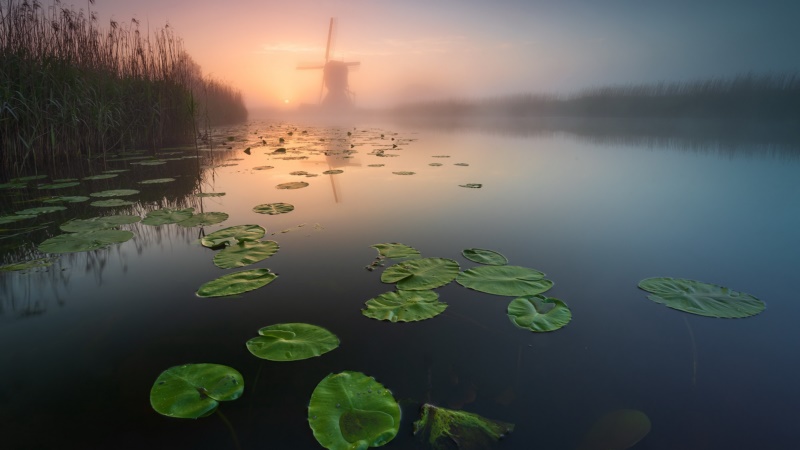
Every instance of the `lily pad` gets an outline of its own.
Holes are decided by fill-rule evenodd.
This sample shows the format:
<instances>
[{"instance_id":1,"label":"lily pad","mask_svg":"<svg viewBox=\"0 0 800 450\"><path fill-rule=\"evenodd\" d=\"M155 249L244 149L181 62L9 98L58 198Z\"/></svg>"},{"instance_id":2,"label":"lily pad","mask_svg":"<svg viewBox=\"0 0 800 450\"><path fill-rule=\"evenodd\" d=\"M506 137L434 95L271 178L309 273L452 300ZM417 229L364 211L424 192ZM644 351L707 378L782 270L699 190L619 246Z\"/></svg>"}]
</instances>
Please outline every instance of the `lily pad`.
<instances>
[{"instance_id":1,"label":"lily pad","mask_svg":"<svg viewBox=\"0 0 800 450\"><path fill-rule=\"evenodd\" d=\"M467 163L456 163L454 165L456 166L460 166L465 167L470 165Z\"/></svg>"},{"instance_id":2,"label":"lily pad","mask_svg":"<svg viewBox=\"0 0 800 450\"><path fill-rule=\"evenodd\" d=\"M434 167L438 167L444 165L441 163L430 163L427 165Z\"/></svg>"},{"instance_id":3,"label":"lily pad","mask_svg":"<svg viewBox=\"0 0 800 450\"><path fill-rule=\"evenodd\" d=\"M493 444L514 429L514 424L488 419L473 413L443 408L426 403L422 406L420 419L413 423L413 433L429 444L430 448L437 450L449 450L453 449L470 450L479 450L492 448Z\"/></svg>"},{"instance_id":4,"label":"lily pad","mask_svg":"<svg viewBox=\"0 0 800 450\"><path fill-rule=\"evenodd\" d=\"M258 167L253 167L253 170L267 170L272 169L275 167L273 166L256 166Z\"/></svg>"},{"instance_id":5,"label":"lily pad","mask_svg":"<svg viewBox=\"0 0 800 450\"><path fill-rule=\"evenodd\" d=\"M107 247L113 244L126 242L135 236L132 232L125 230L111 230L105 229L103 230L89 231L70 233L55 236L44 241L38 247L39 251L47 253L64 253L90 251Z\"/></svg>"},{"instance_id":6,"label":"lily pad","mask_svg":"<svg viewBox=\"0 0 800 450\"><path fill-rule=\"evenodd\" d=\"M511 301L507 308L507 312L510 319L515 326L535 332L544 332L553 331L563 327L571 320L571 312L565 303L559 299L537 295L531 295L517 298Z\"/></svg>"},{"instance_id":7,"label":"lily pad","mask_svg":"<svg viewBox=\"0 0 800 450\"><path fill-rule=\"evenodd\" d=\"M306 182L291 182L287 183L283 183L276 186L277 189L297 189L306 187L310 184Z\"/></svg>"},{"instance_id":8,"label":"lily pad","mask_svg":"<svg viewBox=\"0 0 800 450\"><path fill-rule=\"evenodd\" d=\"M408 322L424 320L437 316L447 308L447 304L439 301L439 294L429 290L413 291L405 290L387 292L369 300L366 303L367 308L361 311L364 316L379 320L387 320L393 322Z\"/></svg>"},{"instance_id":9,"label":"lily pad","mask_svg":"<svg viewBox=\"0 0 800 450\"><path fill-rule=\"evenodd\" d=\"M730 290L729 288L687 279L681 279L665 277L655 277L641 280L638 287L652 294L648 298L671 308L690 313L709 317L726 318L743 318L758 314L764 310L766 306L761 300L749 294Z\"/></svg>"},{"instance_id":10,"label":"lily pad","mask_svg":"<svg viewBox=\"0 0 800 450\"><path fill-rule=\"evenodd\" d=\"M275 254L280 249L276 241L257 241L255 242L240 242L230 246L216 254L213 259L214 264L218 267L226 269L246 266L265 259Z\"/></svg>"},{"instance_id":11,"label":"lily pad","mask_svg":"<svg viewBox=\"0 0 800 450\"><path fill-rule=\"evenodd\" d=\"M47 178L47 175L32 175L30 176L20 177L9 180L10 183L15 183L24 182L43 179Z\"/></svg>"},{"instance_id":12,"label":"lily pad","mask_svg":"<svg viewBox=\"0 0 800 450\"><path fill-rule=\"evenodd\" d=\"M15 212L15 214L22 216L26 216L44 214L66 210L68 208L61 206L47 206L41 207L31 208Z\"/></svg>"},{"instance_id":13,"label":"lily pad","mask_svg":"<svg viewBox=\"0 0 800 450\"><path fill-rule=\"evenodd\" d=\"M175 178L159 178L157 179L152 179L144 180L137 183L139 184L159 184L173 182L175 181Z\"/></svg>"},{"instance_id":14,"label":"lily pad","mask_svg":"<svg viewBox=\"0 0 800 450\"><path fill-rule=\"evenodd\" d=\"M308 412L309 424L316 439L324 447L330 450L351 450L382 446L392 440L397 434L400 424L400 408L390 392L373 378L358 372L345 371L337 374L330 374L321 381L314 390L309 403Z\"/></svg>"},{"instance_id":15,"label":"lily pad","mask_svg":"<svg viewBox=\"0 0 800 450\"><path fill-rule=\"evenodd\" d=\"M503 255L497 252L490 250L474 248L462 250L462 255L466 258L476 263L488 265L506 265L508 262L507 258Z\"/></svg>"},{"instance_id":16,"label":"lily pad","mask_svg":"<svg viewBox=\"0 0 800 450\"><path fill-rule=\"evenodd\" d=\"M144 161L131 163L132 164L145 166L149 166L162 165L166 163L166 161L162 160L152 160L148 161Z\"/></svg>"},{"instance_id":17,"label":"lily pad","mask_svg":"<svg viewBox=\"0 0 800 450\"><path fill-rule=\"evenodd\" d=\"M4 183L0 184L0 189L23 189L27 187L27 183L15 182L17 183L11 182L7 183Z\"/></svg>"},{"instance_id":18,"label":"lily pad","mask_svg":"<svg viewBox=\"0 0 800 450\"><path fill-rule=\"evenodd\" d=\"M179 222L177 222L178 225L186 227L191 227L211 225L223 222L229 218L228 213L216 212L211 212L207 213L202 213L194 214L189 218Z\"/></svg>"},{"instance_id":19,"label":"lily pad","mask_svg":"<svg viewBox=\"0 0 800 450\"><path fill-rule=\"evenodd\" d=\"M0 216L0 224L7 224L16 222L22 220L30 219L38 217L38 215L32 214L11 214L13 215Z\"/></svg>"},{"instance_id":20,"label":"lily pad","mask_svg":"<svg viewBox=\"0 0 800 450\"><path fill-rule=\"evenodd\" d=\"M97 201L90 203L91 206L100 207L112 207L129 206L134 204L134 202L120 199L111 199L107 200Z\"/></svg>"},{"instance_id":21,"label":"lily pad","mask_svg":"<svg viewBox=\"0 0 800 450\"><path fill-rule=\"evenodd\" d=\"M368 167L381 167L385 166L385 164L369 164Z\"/></svg>"},{"instance_id":22,"label":"lily pad","mask_svg":"<svg viewBox=\"0 0 800 450\"><path fill-rule=\"evenodd\" d=\"M608 413L599 418L587 433L578 450L622 450L631 448L648 434L651 428L650 419L641 411L629 409L623 409Z\"/></svg>"},{"instance_id":23,"label":"lily pad","mask_svg":"<svg viewBox=\"0 0 800 450\"><path fill-rule=\"evenodd\" d=\"M466 183L468 184L460 185L459 185L460 187L471 188L475 189L482 188L482 184L476 183Z\"/></svg>"},{"instance_id":24,"label":"lily pad","mask_svg":"<svg viewBox=\"0 0 800 450\"><path fill-rule=\"evenodd\" d=\"M37 189L43 190L44 189L61 189L80 185L80 182L64 182L60 183L55 183L45 184L37 186Z\"/></svg>"},{"instance_id":25,"label":"lily pad","mask_svg":"<svg viewBox=\"0 0 800 450\"><path fill-rule=\"evenodd\" d=\"M321 173L330 175L335 174L340 174L344 172L345 171L337 169L333 169L331 170L327 170Z\"/></svg>"},{"instance_id":26,"label":"lily pad","mask_svg":"<svg viewBox=\"0 0 800 450\"><path fill-rule=\"evenodd\" d=\"M217 297L235 295L254 290L264 286L273 281L278 276L267 269L251 269L227 274L206 283L201 286L195 294L200 297Z\"/></svg>"},{"instance_id":27,"label":"lily pad","mask_svg":"<svg viewBox=\"0 0 800 450\"><path fill-rule=\"evenodd\" d=\"M0 272L21 271L30 269L47 267L53 265L53 260L50 258L39 258L33 260L22 262L9 264L0 266Z\"/></svg>"},{"instance_id":28,"label":"lily pad","mask_svg":"<svg viewBox=\"0 0 800 450\"><path fill-rule=\"evenodd\" d=\"M188 364L169 368L160 374L153 385L150 392L150 403L154 410L163 415L178 418L196 418L208 416L216 410L220 401L229 401L237 399L242 395L244 384L242 376L237 370L227 366L216 364L204 363L200 364Z\"/></svg>"},{"instance_id":29,"label":"lily pad","mask_svg":"<svg viewBox=\"0 0 800 450\"><path fill-rule=\"evenodd\" d=\"M395 171L397 172L392 172L393 174L400 175L414 175L415 173L416 172L408 171Z\"/></svg>"},{"instance_id":30,"label":"lily pad","mask_svg":"<svg viewBox=\"0 0 800 450\"><path fill-rule=\"evenodd\" d=\"M81 180L98 180L114 178L118 176L117 174L109 173L104 173L106 174L101 174L85 177Z\"/></svg>"},{"instance_id":31,"label":"lily pad","mask_svg":"<svg viewBox=\"0 0 800 450\"><path fill-rule=\"evenodd\" d=\"M263 204L253 207L253 211L260 214L276 215L290 212L294 210L294 206L290 204L286 203L270 203L268 204Z\"/></svg>"},{"instance_id":32,"label":"lily pad","mask_svg":"<svg viewBox=\"0 0 800 450\"><path fill-rule=\"evenodd\" d=\"M179 210L175 210L168 208L162 208L164 209L155 210L148 212L142 222L144 224L154 226L177 223L192 217L194 208L188 208Z\"/></svg>"},{"instance_id":33,"label":"lily pad","mask_svg":"<svg viewBox=\"0 0 800 450\"><path fill-rule=\"evenodd\" d=\"M376 249L380 256L393 259L411 258L420 256L420 252L416 249L407 245L399 243L382 243L373 245L371 247Z\"/></svg>"},{"instance_id":34,"label":"lily pad","mask_svg":"<svg viewBox=\"0 0 800 450\"><path fill-rule=\"evenodd\" d=\"M142 219L138 216L130 215L118 215L114 216L110 216L96 217L88 219L74 219L64 223L60 227L61 230L67 232L76 232L93 231L114 228L123 224L130 224L138 222Z\"/></svg>"},{"instance_id":35,"label":"lily pad","mask_svg":"<svg viewBox=\"0 0 800 450\"><path fill-rule=\"evenodd\" d=\"M59 196L61 197L56 197L45 200L44 199L44 203L57 203L61 202L70 203L78 203L88 201L91 197L79 196Z\"/></svg>"},{"instance_id":36,"label":"lily pad","mask_svg":"<svg viewBox=\"0 0 800 450\"><path fill-rule=\"evenodd\" d=\"M399 263L389 267L381 274L381 281L388 283L395 283L398 290L428 290L445 285L457 277L460 268L457 262L451 259L443 258L421 258Z\"/></svg>"},{"instance_id":37,"label":"lily pad","mask_svg":"<svg viewBox=\"0 0 800 450\"><path fill-rule=\"evenodd\" d=\"M90 196L95 197L117 197L134 195L139 193L141 191L130 189L118 189L116 190L109 190L97 192L89 194Z\"/></svg>"},{"instance_id":38,"label":"lily pad","mask_svg":"<svg viewBox=\"0 0 800 450\"><path fill-rule=\"evenodd\" d=\"M464 287L486 293L505 296L515 296L536 295L547 291L553 286L553 282L544 278L544 273L524 267L503 265L505 266L479 266L460 273L456 281Z\"/></svg>"},{"instance_id":39,"label":"lily pad","mask_svg":"<svg viewBox=\"0 0 800 450\"><path fill-rule=\"evenodd\" d=\"M211 193L199 193L195 194L195 197L203 198L208 197L221 197L226 195L227 194L223 192L219 193L213 192L209 192Z\"/></svg>"},{"instance_id":40,"label":"lily pad","mask_svg":"<svg viewBox=\"0 0 800 450\"><path fill-rule=\"evenodd\" d=\"M201 245L210 248L219 248L228 245L232 245L246 241L256 241L262 238L266 232L264 228L258 225L240 225L233 226L216 231L207 235L201 239Z\"/></svg>"},{"instance_id":41,"label":"lily pad","mask_svg":"<svg viewBox=\"0 0 800 450\"><path fill-rule=\"evenodd\" d=\"M258 331L260 336L251 339L246 342L247 349L257 357L273 361L294 361L312 358L331 351L339 346L339 341L338 337L326 329L318 326L302 323L288 323L272 325L262 328Z\"/></svg>"}]
</instances>

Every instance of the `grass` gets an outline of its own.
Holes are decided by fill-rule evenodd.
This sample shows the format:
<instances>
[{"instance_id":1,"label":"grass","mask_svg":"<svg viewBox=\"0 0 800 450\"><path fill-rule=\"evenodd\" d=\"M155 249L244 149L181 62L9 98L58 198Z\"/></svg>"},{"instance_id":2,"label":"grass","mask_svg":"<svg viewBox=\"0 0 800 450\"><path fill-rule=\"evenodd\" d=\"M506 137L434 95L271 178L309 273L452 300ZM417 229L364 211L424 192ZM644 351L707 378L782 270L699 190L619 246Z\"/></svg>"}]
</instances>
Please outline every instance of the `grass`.
<instances>
[{"instance_id":1,"label":"grass","mask_svg":"<svg viewBox=\"0 0 800 450\"><path fill-rule=\"evenodd\" d=\"M182 42L167 25L153 33L143 33L136 18L125 25L112 20L107 28L100 27L92 10L76 10L62 6L57 1L46 8L38 2L6 0L0 6L0 143L2 163L7 176L58 165L66 159L103 157L107 152L136 148L156 148L173 143L190 142L197 136L198 121L208 127L213 124L246 120L247 114L239 91L202 75L201 69L184 50Z\"/></svg>"}]
</instances>

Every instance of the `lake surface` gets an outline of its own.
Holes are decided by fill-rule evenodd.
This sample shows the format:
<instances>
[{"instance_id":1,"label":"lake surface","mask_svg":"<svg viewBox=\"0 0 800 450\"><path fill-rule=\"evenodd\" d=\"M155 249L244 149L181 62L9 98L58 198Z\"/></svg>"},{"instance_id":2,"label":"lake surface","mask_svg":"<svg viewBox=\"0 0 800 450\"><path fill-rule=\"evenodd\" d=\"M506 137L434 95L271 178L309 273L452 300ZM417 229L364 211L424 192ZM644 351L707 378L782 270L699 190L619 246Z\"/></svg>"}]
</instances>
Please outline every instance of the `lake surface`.
<instances>
[{"instance_id":1,"label":"lake surface","mask_svg":"<svg viewBox=\"0 0 800 450\"><path fill-rule=\"evenodd\" d=\"M112 214L139 214L165 207L229 213L225 223L203 227L123 225L135 238L101 251L63 254L48 268L0 274L0 447L11 449L71 448L124 449L161 448L321 449L308 427L307 408L311 392L326 375L351 369L372 376L391 391L403 410L400 431L386 449L424 449L411 430L424 401L516 425L498 449L577 449L601 416L625 408L647 414L653 427L635 449L797 449L800 390L797 318L800 307L794 287L800 262L800 151L749 145L732 149L707 142L579 137L562 133L510 133L505 130L445 129L365 124L315 125L265 122L214 130L215 151L182 149L158 154L165 164L149 166L118 159L90 172L54 174L2 192L0 216L40 205L48 196L83 195L109 189L140 189L131 207L98 208L88 202L63 204L68 209L1 226L1 265L39 257L34 248L70 219ZM511 298L471 291L454 282L435 290L449 307L438 317L414 323L389 323L363 317L364 301L395 288L380 281L381 268L365 270L378 254L370 245L390 242L412 245L426 257L454 258L464 270L478 265L460 255L464 248L485 248L503 253L511 264L541 270L556 284L547 294L565 301L572 313L571 323L556 332L535 333L514 327L505 312ZM221 363L241 371L246 387L241 399L220 404L222 414L195 420L170 419L150 407L149 390L162 370L182 363ZM244 223L262 225L281 250L254 267L270 268L279 278L263 288L231 298L198 298L195 290L227 272L211 263L215 251L198 245L201 234ZM648 300L636 283L652 276L690 278L753 294L768 304L764 313L744 319L715 319L679 312ZM340 338L341 347L320 357L280 364L251 356L244 344L266 325L299 321L325 327ZM116 177L58 190L37 190L37 183L127 168ZM277 202L293 204L293 212L272 216L253 213L254 205ZM305 189L279 190L275 185L298 181L310 183ZM140 185L141 180L175 177L172 183ZM218 197L196 197L197 192L226 194ZM318 176L290 175L299 170Z\"/></svg>"}]
</instances>

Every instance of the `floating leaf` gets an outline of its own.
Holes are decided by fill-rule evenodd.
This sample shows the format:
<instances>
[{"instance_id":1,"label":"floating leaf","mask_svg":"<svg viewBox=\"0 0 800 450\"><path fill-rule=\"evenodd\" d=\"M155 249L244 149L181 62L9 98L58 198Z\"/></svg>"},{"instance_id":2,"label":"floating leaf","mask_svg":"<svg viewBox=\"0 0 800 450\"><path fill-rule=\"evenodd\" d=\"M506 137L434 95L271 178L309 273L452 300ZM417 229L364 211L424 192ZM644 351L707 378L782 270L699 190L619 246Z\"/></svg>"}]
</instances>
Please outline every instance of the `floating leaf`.
<instances>
[{"instance_id":1,"label":"floating leaf","mask_svg":"<svg viewBox=\"0 0 800 450\"><path fill-rule=\"evenodd\" d=\"M344 172L345 171L337 169L333 169L331 170L327 170L321 173L330 175L335 174L340 174Z\"/></svg>"},{"instance_id":2,"label":"floating leaf","mask_svg":"<svg viewBox=\"0 0 800 450\"><path fill-rule=\"evenodd\" d=\"M76 232L93 231L114 228L123 224L132 224L140 221L140 217L132 215L117 215L115 216L110 216L96 217L88 219L74 219L64 223L60 227L61 230L67 232Z\"/></svg>"},{"instance_id":3,"label":"floating leaf","mask_svg":"<svg viewBox=\"0 0 800 450\"><path fill-rule=\"evenodd\" d=\"M482 184L474 183L466 183L468 184L460 185L459 186L461 187L478 189L477 188L482 188Z\"/></svg>"},{"instance_id":4,"label":"floating leaf","mask_svg":"<svg viewBox=\"0 0 800 450\"><path fill-rule=\"evenodd\" d=\"M207 235L201 239L201 245L210 248L218 248L227 245L232 245L239 242L250 241L256 241L262 238L266 232L264 228L258 225L240 225L238 226L233 226L216 231Z\"/></svg>"},{"instance_id":5,"label":"floating leaf","mask_svg":"<svg viewBox=\"0 0 800 450\"><path fill-rule=\"evenodd\" d=\"M153 385L150 392L150 403L154 410L165 416L180 418L196 418L208 416L216 410L220 401L229 401L237 399L242 395L244 384L242 376L237 370L227 366L217 364L201 363L171 367L160 374Z\"/></svg>"},{"instance_id":6,"label":"floating leaf","mask_svg":"<svg viewBox=\"0 0 800 450\"><path fill-rule=\"evenodd\" d=\"M380 256L395 259L416 257L420 256L420 252L411 246L399 243L383 243L370 246L376 249Z\"/></svg>"},{"instance_id":7,"label":"floating leaf","mask_svg":"<svg viewBox=\"0 0 800 450\"><path fill-rule=\"evenodd\" d=\"M400 424L400 407L387 389L372 378L358 372L345 371L337 374L330 374L321 381L314 390L309 403L308 412L309 424L316 439L324 447L330 450L351 450L382 446L392 440L397 434Z\"/></svg>"},{"instance_id":8,"label":"floating leaf","mask_svg":"<svg viewBox=\"0 0 800 450\"><path fill-rule=\"evenodd\" d=\"M79 180L76 178L63 178L62 179L58 179L52 180L53 183L57 183L74 182Z\"/></svg>"},{"instance_id":9,"label":"floating leaf","mask_svg":"<svg viewBox=\"0 0 800 450\"><path fill-rule=\"evenodd\" d=\"M224 192L220 193L210 192L212 193L199 193L195 194L195 196L200 198L209 197L219 197L227 195Z\"/></svg>"},{"instance_id":10,"label":"floating leaf","mask_svg":"<svg viewBox=\"0 0 800 450\"><path fill-rule=\"evenodd\" d=\"M513 324L520 328L527 329L536 332L542 332L553 331L563 327L571 320L571 312L565 303L559 299L537 295L532 295L517 298L511 301L507 308L507 313Z\"/></svg>"},{"instance_id":11,"label":"floating leaf","mask_svg":"<svg viewBox=\"0 0 800 450\"><path fill-rule=\"evenodd\" d=\"M132 232L125 230L106 230L89 231L70 233L55 236L48 239L41 243L38 247L39 251L47 253L64 253L90 251L107 247L113 244L125 242L129 240L134 236Z\"/></svg>"},{"instance_id":12,"label":"floating leaf","mask_svg":"<svg viewBox=\"0 0 800 450\"><path fill-rule=\"evenodd\" d=\"M304 171L294 171L289 173L291 175L298 176L303 175L308 175L308 172Z\"/></svg>"},{"instance_id":13,"label":"floating leaf","mask_svg":"<svg viewBox=\"0 0 800 450\"><path fill-rule=\"evenodd\" d=\"M127 172L130 170L128 169L117 169L113 170L107 170L102 173L111 174L117 174Z\"/></svg>"},{"instance_id":14,"label":"floating leaf","mask_svg":"<svg viewBox=\"0 0 800 450\"><path fill-rule=\"evenodd\" d=\"M476 263L488 265L506 265L508 262L507 258L503 255L497 252L490 250L474 248L462 250L462 255L466 258Z\"/></svg>"},{"instance_id":15,"label":"floating leaf","mask_svg":"<svg viewBox=\"0 0 800 450\"><path fill-rule=\"evenodd\" d=\"M61 206L47 206L41 207L31 208L15 212L15 214L22 216L26 216L44 214L49 213L66 210L68 208Z\"/></svg>"},{"instance_id":16,"label":"floating leaf","mask_svg":"<svg viewBox=\"0 0 800 450\"><path fill-rule=\"evenodd\" d=\"M515 428L513 424L487 419L479 415L463 411L457 411L439 407L427 403L422 406L420 419L413 423L413 433L429 444L430 448L437 450L461 449L466 450L478 450L492 448L493 444Z\"/></svg>"},{"instance_id":17,"label":"floating leaf","mask_svg":"<svg viewBox=\"0 0 800 450\"><path fill-rule=\"evenodd\" d=\"M49 258L41 258L28 261L0 266L0 272L21 271L30 269L47 267L53 265L53 260Z\"/></svg>"},{"instance_id":18,"label":"floating leaf","mask_svg":"<svg viewBox=\"0 0 800 450\"><path fill-rule=\"evenodd\" d=\"M398 290L427 290L442 286L455 279L459 272L460 267L457 262L451 259L443 258L421 258L399 263L389 267L381 274L381 281L388 283L395 283Z\"/></svg>"},{"instance_id":19,"label":"floating leaf","mask_svg":"<svg viewBox=\"0 0 800 450\"><path fill-rule=\"evenodd\" d=\"M120 199L110 199L108 200L97 201L90 203L91 206L100 207L112 207L129 206L135 203L131 201L127 201Z\"/></svg>"},{"instance_id":20,"label":"floating leaf","mask_svg":"<svg viewBox=\"0 0 800 450\"><path fill-rule=\"evenodd\" d=\"M37 189L60 189L77 186L80 185L80 182L63 182L61 183L57 183L45 184L37 186Z\"/></svg>"},{"instance_id":21,"label":"floating leaf","mask_svg":"<svg viewBox=\"0 0 800 450\"><path fill-rule=\"evenodd\" d=\"M264 286L273 281L278 276L267 269L251 269L249 270L239 271L224 275L201 286L195 294L200 297L217 297L235 295L254 290Z\"/></svg>"},{"instance_id":22,"label":"floating leaf","mask_svg":"<svg viewBox=\"0 0 800 450\"><path fill-rule=\"evenodd\" d=\"M448 304L438 301L439 295L435 292L428 290L400 290L387 292L369 300L366 303L367 308L361 311L364 316L379 320L387 320L393 322L407 322L425 320L436 316L447 308Z\"/></svg>"},{"instance_id":23,"label":"floating leaf","mask_svg":"<svg viewBox=\"0 0 800 450\"><path fill-rule=\"evenodd\" d=\"M175 181L175 178L159 178L157 179L152 179L144 180L137 183L139 184L159 184L173 182Z\"/></svg>"},{"instance_id":24,"label":"floating leaf","mask_svg":"<svg viewBox=\"0 0 800 450\"><path fill-rule=\"evenodd\" d=\"M431 157L435 158L450 158L450 156L448 155L435 155Z\"/></svg>"},{"instance_id":25,"label":"floating leaf","mask_svg":"<svg viewBox=\"0 0 800 450\"><path fill-rule=\"evenodd\" d=\"M275 168L272 166L259 166L257 167L253 167L253 170L267 170Z\"/></svg>"},{"instance_id":26,"label":"floating leaf","mask_svg":"<svg viewBox=\"0 0 800 450\"><path fill-rule=\"evenodd\" d=\"M117 174L111 173L104 173L106 174L102 174L85 177L81 180L97 180L108 179L113 178L118 176Z\"/></svg>"},{"instance_id":27,"label":"floating leaf","mask_svg":"<svg viewBox=\"0 0 800 450\"><path fill-rule=\"evenodd\" d=\"M465 163L456 163L453 165L458 166L469 166L469 164Z\"/></svg>"},{"instance_id":28,"label":"floating leaf","mask_svg":"<svg viewBox=\"0 0 800 450\"><path fill-rule=\"evenodd\" d=\"M166 163L166 161L162 160L153 160L149 161L145 161L130 163L133 164L145 166L149 166L162 165Z\"/></svg>"},{"instance_id":29,"label":"floating leaf","mask_svg":"<svg viewBox=\"0 0 800 450\"><path fill-rule=\"evenodd\" d=\"M395 172L391 172L394 174L399 175L414 175L415 173L416 172L406 171L399 171Z\"/></svg>"},{"instance_id":30,"label":"floating leaf","mask_svg":"<svg viewBox=\"0 0 800 450\"><path fill-rule=\"evenodd\" d=\"M17 183L11 182L7 183L0 184L0 189L23 189L27 187L27 184L18 182Z\"/></svg>"},{"instance_id":31,"label":"floating leaf","mask_svg":"<svg viewBox=\"0 0 800 450\"><path fill-rule=\"evenodd\" d=\"M290 204L284 203L271 203L269 204L263 204L253 207L253 211L260 214L276 215L290 212L294 210L294 206Z\"/></svg>"},{"instance_id":32,"label":"floating leaf","mask_svg":"<svg viewBox=\"0 0 800 450\"><path fill-rule=\"evenodd\" d=\"M306 187L310 184L306 182L290 182L288 183L283 183L276 186L277 189L297 189L301 188Z\"/></svg>"},{"instance_id":33,"label":"floating leaf","mask_svg":"<svg viewBox=\"0 0 800 450\"><path fill-rule=\"evenodd\" d=\"M280 249L276 241L257 241L255 242L240 242L232 245L214 255L213 261L216 266L225 269L240 267L246 266L265 259L275 254Z\"/></svg>"},{"instance_id":34,"label":"floating leaf","mask_svg":"<svg viewBox=\"0 0 800 450\"><path fill-rule=\"evenodd\" d=\"M553 282L543 278L544 274L536 270L518 266L479 266L460 273L456 281L463 286L475 290L491 294L506 296L519 296L540 294L548 290L553 286Z\"/></svg>"},{"instance_id":35,"label":"floating leaf","mask_svg":"<svg viewBox=\"0 0 800 450\"><path fill-rule=\"evenodd\" d=\"M318 326L302 323L288 323L272 325L262 328L258 331L260 336L251 339L246 342L247 349L257 357L273 361L295 361L316 357L333 350L339 346L339 341L338 337L326 329Z\"/></svg>"},{"instance_id":36,"label":"floating leaf","mask_svg":"<svg viewBox=\"0 0 800 450\"><path fill-rule=\"evenodd\" d=\"M168 208L161 209L148 212L146 216L142 221L143 224L154 226L177 223L192 217L193 215L194 208L188 208L179 210L175 210Z\"/></svg>"},{"instance_id":37,"label":"floating leaf","mask_svg":"<svg viewBox=\"0 0 800 450\"><path fill-rule=\"evenodd\" d=\"M79 196L61 196L59 197L55 197L44 201L44 203L56 203L60 202L73 203L78 203L88 201L91 197Z\"/></svg>"},{"instance_id":38,"label":"floating leaf","mask_svg":"<svg viewBox=\"0 0 800 450\"><path fill-rule=\"evenodd\" d=\"M428 165L430 166L437 167L444 165L440 163L429 163Z\"/></svg>"},{"instance_id":39,"label":"floating leaf","mask_svg":"<svg viewBox=\"0 0 800 450\"><path fill-rule=\"evenodd\" d=\"M579 446L579 450L622 450L631 448L648 434L651 428L651 423L648 417L642 411L627 409L610 412L604 415L593 425Z\"/></svg>"},{"instance_id":40,"label":"floating leaf","mask_svg":"<svg viewBox=\"0 0 800 450\"><path fill-rule=\"evenodd\" d=\"M386 165L383 164L369 164L368 167L382 167Z\"/></svg>"},{"instance_id":41,"label":"floating leaf","mask_svg":"<svg viewBox=\"0 0 800 450\"><path fill-rule=\"evenodd\" d=\"M202 213L194 214L189 218L179 222L177 222L178 225L186 227L191 227L211 225L223 222L229 217L227 213L217 212L211 212L207 213Z\"/></svg>"},{"instance_id":42,"label":"floating leaf","mask_svg":"<svg viewBox=\"0 0 800 450\"><path fill-rule=\"evenodd\" d=\"M113 197L128 196L137 194L141 191L130 189L118 189L116 190L109 190L92 193L91 192L90 196L95 197Z\"/></svg>"},{"instance_id":43,"label":"floating leaf","mask_svg":"<svg viewBox=\"0 0 800 450\"><path fill-rule=\"evenodd\" d=\"M752 295L731 290L729 288L687 279L681 279L665 277L655 277L641 280L638 287L652 294L647 297L653 301L681 311L704 316L722 318L742 318L755 315L765 310L765 304L760 300Z\"/></svg>"},{"instance_id":44,"label":"floating leaf","mask_svg":"<svg viewBox=\"0 0 800 450\"><path fill-rule=\"evenodd\" d=\"M35 218L39 215L29 214L24 215L20 214L11 214L13 215L0 216L0 224L7 224L22 220Z\"/></svg>"}]
</instances>

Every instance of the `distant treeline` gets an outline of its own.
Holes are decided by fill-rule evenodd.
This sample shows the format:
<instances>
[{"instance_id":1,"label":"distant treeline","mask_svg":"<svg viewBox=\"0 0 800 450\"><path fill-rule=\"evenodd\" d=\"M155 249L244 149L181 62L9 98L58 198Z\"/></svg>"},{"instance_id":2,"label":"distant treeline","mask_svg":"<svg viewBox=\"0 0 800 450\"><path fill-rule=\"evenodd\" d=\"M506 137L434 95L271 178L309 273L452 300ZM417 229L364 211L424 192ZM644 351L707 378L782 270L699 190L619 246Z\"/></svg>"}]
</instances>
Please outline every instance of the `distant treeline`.
<instances>
[{"instance_id":1,"label":"distant treeline","mask_svg":"<svg viewBox=\"0 0 800 450\"><path fill-rule=\"evenodd\" d=\"M182 42L167 25L153 33L142 32L135 18L125 25L112 20L107 28L99 28L94 12L62 7L58 1L46 7L37 2L6 0L0 6L0 146L3 166L14 171L27 167L55 164L59 159L75 157L93 157L111 150L131 148L155 148L167 143L192 141L197 135L199 126L245 120L247 115L240 92L203 76L200 68L184 50Z\"/></svg>"},{"instance_id":2,"label":"distant treeline","mask_svg":"<svg viewBox=\"0 0 800 450\"><path fill-rule=\"evenodd\" d=\"M715 119L800 120L800 73L758 75L749 74L728 78L719 78L701 81L615 86L591 88L572 95L548 95L526 94L479 100L449 100L413 103L401 105L391 110L392 114L402 116L479 116L483 115L525 117L593 117L616 118L692 118Z\"/></svg>"}]
</instances>

